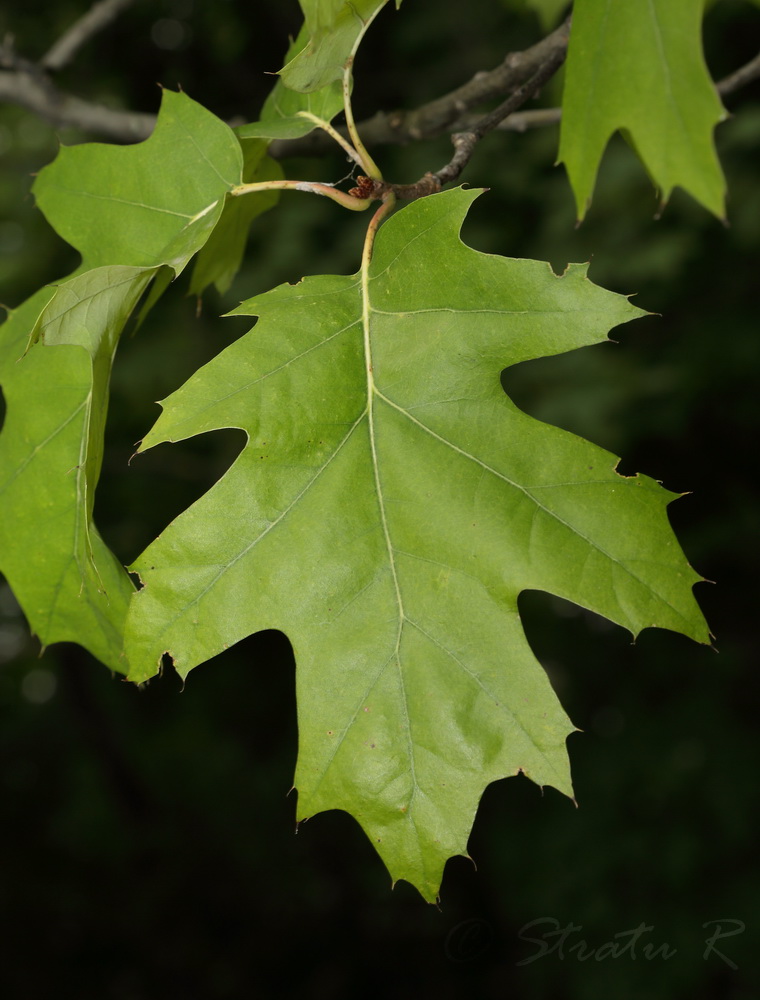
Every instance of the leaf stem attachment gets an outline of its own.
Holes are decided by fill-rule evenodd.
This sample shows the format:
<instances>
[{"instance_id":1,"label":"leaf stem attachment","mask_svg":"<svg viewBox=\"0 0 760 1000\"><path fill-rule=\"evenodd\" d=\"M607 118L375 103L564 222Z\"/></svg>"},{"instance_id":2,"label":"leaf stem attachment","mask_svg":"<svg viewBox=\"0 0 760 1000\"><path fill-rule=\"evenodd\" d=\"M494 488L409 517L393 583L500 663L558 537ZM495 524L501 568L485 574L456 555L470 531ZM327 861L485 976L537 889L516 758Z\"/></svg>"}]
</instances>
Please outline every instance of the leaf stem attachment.
<instances>
[{"instance_id":1,"label":"leaf stem attachment","mask_svg":"<svg viewBox=\"0 0 760 1000\"><path fill-rule=\"evenodd\" d=\"M367 274L372 255L376 235L379 228L382 223L391 213L395 206L396 200L395 194L391 191L385 194L381 205L377 210L370 221L364 243L362 255L362 273Z\"/></svg>"}]
</instances>

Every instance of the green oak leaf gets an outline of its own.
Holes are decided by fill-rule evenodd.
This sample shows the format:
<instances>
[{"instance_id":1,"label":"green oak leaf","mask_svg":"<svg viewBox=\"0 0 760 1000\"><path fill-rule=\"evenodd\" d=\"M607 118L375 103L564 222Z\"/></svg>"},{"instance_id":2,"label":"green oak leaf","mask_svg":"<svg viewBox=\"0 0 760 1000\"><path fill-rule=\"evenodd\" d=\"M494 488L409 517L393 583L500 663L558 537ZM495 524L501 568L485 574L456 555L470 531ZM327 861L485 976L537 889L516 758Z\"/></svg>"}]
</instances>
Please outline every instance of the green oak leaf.
<instances>
[{"instance_id":1,"label":"green oak leaf","mask_svg":"<svg viewBox=\"0 0 760 1000\"><path fill-rule=\"evenodd\" d=\"M229 289L242 261L251 224L257 217L275 205L280 197L278 191L265 191L240 197L229 197L214 230L196 257L190 287L191 293L200 295L212 282L222 294ZM267 142L257 139L242 139L241 143L244 158L242 182L249 183L280 179L284 176L281 166L267 154Z\"/></svg>"},{"instance_id":2,"label":"green oak leaf","mask_svg":"<svg viewBox=\"0 0 760 1000\"><path fill-rule=\"evenodd\" d=\"M725 182L714 146L713 129L726 115L703 60L700 32L704 0L651 0L647 4L617 3L606 0L576 0L567 61L558 159L566 166L576 201L579 218L583 218L591 199L599 163L611 135L619 129L635 149L665 204L674 186L681 186L718 217L724 217Z\"/></svg>"},{"instance_id":3,"label":"green oak leaf","mask_svg":"<svg viewBox=\"0 0 760 1000\"><path fill-rule=\"evenodd\" d=\"M343 93L341 80L334 80L318 90L307 93L301 93L286 86L279 78L263 105L259 121L239 127L234 131L241 138L292 139L302 137L317 127L313 120L303 116L304 111L329 123L343 108ZM291 43L285 58L287 65L303 50L310 38L308 26L304 24L296 39Z\"/></svg>"},{"instance_id":4,"label":"green oak leaf","mask_svg":"<svg viewBox=\"0 0 760 1000\"><path fill-rule=\"evenodd\" d=\"M87 520L91 518L94 505L94 487L100 474L111 368L120 336L135 307L155 275L157 268L139 268L119 266L107 266L83 272L60 284L37 320L31 336L32 343L40 341L46 345L69 345L83 348L90 356L91 370L89 391L83 405L85 434L82 439L78 465L72 478L81 482L77 490L83 499L81 514L84 522L80 533L86 540L89 530Z\"/></svg>"},{"instance_id":5,"label":"green oak leaf","mask_svg":"<svg viewBox=\"0 0 760 1000\"><path fill-rule=\"evenodd\" d=\"M301 50L280 70L281 78L286 87L299 92L317 91L342 78L346 62L355 51L368 26L387 0L299 0L303 11L308 40ZM401 0L396 0L396 8L400 8Z\"/></svg>"},{"instance_id":6,"label":"green oak leaf","mask_svg":"<svg viewBox=\"0 0 760 1000\"><path fill-rule=\"evenodd\" d=\"M37 203L55 230L83 255L83 266L96 267L113 263L136 266L170 265L177 275L208 238L222 212L226 192L241 182L242 152L234 133L226 124L184 94L164 91L155 130L146 141L128 146L93 143L61 148L56 159L42 170L32 187Z\"/></svg>"},{"instance_id":7,"label":"green oak leaf","mask_svg":"<svg viewBox=\"0 0 760 1000\"><path fill-rule=\"evenodd\" d=\"M122 653L124 620L134 587L124 569L101 540L92 522L92 485L97 479L103 443L95 439L105 418L104 376L121 324L153 272L143 270L133 274L111 294L95 291L94 271L68 282L65 297L46 287L12 313L0 329L0 378L8 410L0 439L0 569L7 578L34 631L44 644L60 641L77 641L114 670L127 672ZM42 310L38 326L57 346L46 349L35 347L23 358L30 331ZM60 311L67 295L73 309L68 320ZM68 342L61 336L68 327L73 335ZM103 309L111 311L106 330ZM88 285L96 293L88 303Z\"/></svg>"},{"instance_id":8,"label":"green oak leaf","mask_svg":"<svg viewBox=\"0 0 760 1000\"><path fill-rule=\"evenodd\" d=\"M0 438L0 523L4 534L0 565L42 644L65 640L79 641L113 669L124 670L122 630L133 586L127 574L103 543L92 523L93 497L101 466L110 372L119 335L153 278L177 274L208 237L222 214L226 192L241 179L242 156L238 140L227 126L186 96L165 91L154 134L145 142L129 147L88 144L62 149L54 162L42 170L33 188L38 201L55 229L81 252L84 261L75 276L44 289L13 313L0 330L2 364L0 379L8 411ZM25 348L38 339L43 345Z\"/></svg>"},{"instance_id":9,"label":"green oak leaf","mask_svg":"<svg viewBox=\"0 0 760 1000\"><path fill-rule=\"evenodd\" d=\"M300 746L296 779L299 819L336 807L355 815L396 879L410 880L429 901L435 899L447 857L464 853L478 802L486 784L519 771L572 794L565 740L572 727L525 639L516 602L523 589L542 589L596 611L634 632L658 624L706 642L707 630L691 591L696 580L669 527L665 506L674 497L649 477L619 477L613 454L522 413L504 393L499 379L504 366L602 341L611 327L642 314L627 299L589 283L584 265L571 265L560 278L544 263L481 254L461 243L459 229L477 191L457 189L413 202L380 227L371 258L355 276L313 276L250 299L234 313L261 317L253 330L215 358L162 403L163 411L140 450L221 428L243 428L249 441L232 467L210 491L168 526L133 565L144 585L132 602L125 635L132 680L142 681L157 673L162 655L169 652L180 675L253 632L274 627L289 635L296 657Z\"/></svg>"}]
</instances>

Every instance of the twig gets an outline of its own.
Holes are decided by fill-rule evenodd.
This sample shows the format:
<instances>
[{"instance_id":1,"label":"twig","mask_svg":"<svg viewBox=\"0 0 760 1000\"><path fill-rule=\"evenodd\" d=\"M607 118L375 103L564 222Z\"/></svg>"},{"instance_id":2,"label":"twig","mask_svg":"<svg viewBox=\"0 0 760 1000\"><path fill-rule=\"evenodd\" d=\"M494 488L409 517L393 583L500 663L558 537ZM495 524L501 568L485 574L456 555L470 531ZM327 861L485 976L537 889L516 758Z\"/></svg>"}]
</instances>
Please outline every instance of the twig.
<instances>
[{"instance_id":1,"label":"twig","mask_svg":"<svg viewBox=\"0 0 760 1000\"><path fill-rule=\"evenodd\" d=\"M439 135L450 130L463 114L489 101L511 93L534 77L545 66L552 63L561 54L560 66L564 58L568 45L570 30L570 16L559 27L529 49L508 54L499 66L492 71L476 73L468 83L404 116L403 125L411 140Z\"/></svg>"},{"instance_id":2,"label":"twig","mask_svg":"<svg viewBox=\"0 0 760 1000\"><path fill-rule=\"evenodd\" d=\"M523 51L509 53L494 70L477 72L470 81L446 94L411 111L379 112L356 126L366 145L405 144L414 141L436 137L458 127L469 111L490 100L504 96L528 80L559 50L566 51L569 35L569 19L550 34L533 46ZM294 155L307 155L322 151L327 147L323 136L314 133L298 140L280 140L271 144L270 153L276 158Z\"/></svg>"},{"instance_id":3,"label":"twig","mask_svg":"<svg viewBox=\"0 0 760 1000\"><path fill-rule=\"evenodd\" d=\"M48 74L51 59L58 48L59 54L54 60L56 68L64 64L67 49L69 59L79 46L93 35L95 28L91 25L86 33L82 27L86 20L97 11L107 6L111 19L117 15L117 4L110 0L105 3L98 4L58 40L41 62L35 63L23 58L14 50L12 38L6 38L0 45L0 101L19 105L57 126L73 127L116 142L132 142L147 138L151 133L155 124L155 115L113 109L80 99L61 90L53 83ZM135 0L118 0L120 10ZM103 28L106 23L101 12L96 28Z\"/></svg>"},{"instance_id":4,"label":"twig","mask_svg":"<svg viewBox=\"0 0 760 1000\"><path fill-rule=\"evenodd\" d=\"M544 64L523 84L495 109L482 117L467 131L454 133L451 138L455 151L450 161L434 173L427 173L416 183L408 185L397 185L382 183L374 185L373 196L379 198L390 190L400 199L413 199L437 192L446 184L457 179L468 163L479 141L535 94L557 71L565 60L566 48L558 48L549 56Z\"/></svg>"},{"instance_id":5,"label":"twig","mask_svg":"<svg viewBox=\"0 0 760 1000\"><path fill-rule=\"evenodd\" d=\"M470 81L437 99L410 111L381 112L355 126L365 145L401 144L437 136L458 125L467 112L487 101L504 95L527 80L556 48L567 48L567 23L563 25L535 45L521 52L509 53L495 70L477 72ZM117 142L133 142L148 137L155 122L154 115L107 109L62 92L50 84L45 94L41 89L42 69L55 68L50 64L68 36L77 31L83 43L93 32L84 36L78 28L105 5L117 14L117 0L105 0L94 7L55 43L39 65L14 56L12 62L0 60L0 66L15 72L0 73L0 101L18 104L57 126L71 126ZM321 152L331 147L326 135L316 132L301 139L275 141L269 146L273 158ZM118 0L121 9L135 0ZM37 79L37 87L30 87L30 75ZM70 50L69 60L76 49ZM105 21L96 28L105 27Z\"/></svg>"},{"instance_id":6,"label":"twig","mask_svg":"<svg viewBox=\"0 0 760 1000\"><path fill-rule=\"evenodd\" d=\"M521 133L531 129L557 124L561 119L561 108L540 108L527 111L518 111L511 114L496 127L498 131L515 131ZM467 123L463 122L457 126L464 131L467 127Z\"/></svg>"},{"instance_id":7,"label":"twig","mask_svg":"<svg viewBox=\"0 0 760 1000\"><path fill-rule=\"evenodd\" d=\"M468 131L472 126L472 110L487 99L504 95L534 74L539 64L538 57L546 58L558 47L567 46L566 26L562 25L536 45L522 52L510 53L495 70L475 74L470 82L413 111L380 112L356 126L366 146L398 144L435 137L449 131ZM58 127L72 127L114 142L135 142L147 138L155 124L155 115L109 108L80 99L54 86L39 64L24 59L14 51L10 42L0 43L0 102L19 105ZM278 140L270 144L269 151L274 158L319 154L332 146L330 140L319 131L294 140ZM520 131L556 123L560 120L560 108L517 111L500 122L497 129ZM715 85L721 97L731 94L760 76L760 54ZM49 59L59 43L55 44L45 58ZM134 0L119 0L123 5Z\"/></svg>"},{"instance_id":8,"label":"twig","mask_svg":"<svg viewBox=\"0 0 760 1000\"><path fill-rule=\"evenodd\" d=\"M7 35L0 44L0 70L8 70L20 73L26 73L41 76L45 76L38 64L23 58L15 51L14 44L14 39L12 35Z\"/></svg>"},{"instance_id":9,"label":"twig","mask_svg":"<svg viewBox=\"0 0 760 1000\"><path fill-rule=\"evenodd\" d=\"M57 127L72 127L118 143L133 142L147 138L152 132L156 120L154 115L114 109L88 102L65 93L53 85L51 81L37 71L17 69L11 72L0 72L0 101L19 105Z\"/></svg>"},{"instance_id":10,"label":"twig","mask_svg":"<svg viewBox=\"0 0 760 1000\"><path fill-rule=\"evenodd\" d=\"M523 132L527 130L556 124L561 121L561 108L554 107L513 112L497 126L497 130ZM717 92L723 97L728 96L760 77L760 53L749 62L715 84ZM454 126L458 132L467 130L476 119L471 114L457 121Z\"/></svg>"},{"instance_id":11,"label":"twig","mask_svg":"<svg viewBox=\"0 0 760 1000\"><path fill-rule=\"evenodd\" d=\"M734 92L760 76L760 52L756 57L730 75L726 77L717 84L717 89L721 96L725 96Z\"/></svg>"},{"instance_id":12,"label":"twig","mask_svg":"<svg viewBox=\"0 0 760 1000\"><path fill-rule=\"evenodd\" d=\"M465 132L456 133L451 137L455 148L455 153L450 162L435 174L441 185L448 183L458 178L471 157L478 142L524 103L538 92L541 88L557 71L565 61L567 49L557 49L547 60L545 64L525 83L519 87L503 102L495 109L481 118L472 128Z\"/></svg>"},{"instance_id":13,"label":"twig","mask_svg":"<svg viewBox=\"0 0 760 1000\"><path fill-rule=\"evenodd\" d=\"M80 49L87 41L106 27L125 9L133 4L135 0L100 0L85 14L74 23L52 46L39 62L42 68L49 71L57 71L70 63Z\"/></svg>"}]
</instances>

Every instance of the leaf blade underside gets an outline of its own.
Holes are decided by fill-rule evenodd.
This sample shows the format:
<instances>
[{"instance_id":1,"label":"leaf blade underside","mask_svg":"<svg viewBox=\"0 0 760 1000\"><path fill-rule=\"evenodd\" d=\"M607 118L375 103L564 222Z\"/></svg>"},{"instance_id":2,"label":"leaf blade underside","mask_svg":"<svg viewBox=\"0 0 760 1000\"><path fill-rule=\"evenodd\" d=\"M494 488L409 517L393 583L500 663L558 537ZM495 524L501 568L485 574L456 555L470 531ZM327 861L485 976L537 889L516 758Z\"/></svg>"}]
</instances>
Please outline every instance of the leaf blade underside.
<instances>
[{"instance_id":1,"label":"leaf blade underside","mask_svg":"<svg viewBox=\"0 0 760 1000\"><path fill-rule=\"evenodd\" d=\"M308 37L304 44L280 71L281 80L287 88L300 92L318 91L341 79L347 61L356 48L370 23L388 0L299 0L305 19L304 28ZM401 0L395 0L396 9L400 8Z\"/></svg>"},{"instance_id":2,"label":"leaf blade underside","mask_svg":"<svg viewBox=\"0 0 760 1000\"><path fill-rule=\"evenodd\" d=\"M40 172L33 189L52 226L82 254L83 262L73 276L38 293L12 313L0 330L0 378L8 409L0 438L0 565L42 645L64 640L79 642L115 671L127 672L123 654L123 626L134 587L123 567L102 541L92 521L94 493L101 468L110 375L118 338L155 275L178 273L207 240L221 214L226 192L241 179L242 154L236 137L224 123L183 94L165 91L155 130L146 141L125 148L97 143L61 148L55 161Z\"/></svg>"},{"instance_id":3,"label":"leaf blade underside","mask_svg":"<svg viewBox=\"0 0 760 1000\"><path fill-rule=\"evenodd\" d=\"M223 648L262 628L279 628L289 636L296 656L300 751L296 777L299 820L324 809L343 808L358 819L396 879L410 880L428 900L435 900L447 857L464 853L478 800L489 782L520 771L572 794L564 739L573 729L525 639L516 602L522 589L545 589L605 615L636 633L651 624L675 628L704 641L708 634L690 589L697 580L669 530L665 508L673 496L647 477L620 478L610 453L524 414L503 393L499 375L506 365L604 340L609 328L641 314L628 300L590 284L581 265L556 276L546 264L488 256L463 245L458 232L476 192L459 189L414 202L382 225L368 270L349 277L323 276L284 286L244 303L235 313L262 317L254 329L209 363L168 399L142 449L222 427L242 427L249 443L226 475L174 523L134 563L145 587L135 596L127 625L128 656L134 681L152 676L166 650L182 676Z\"/></svg>"},{"instance_id":4,"label":"leaf blade underside","mask_svg":"<svg viewBox=\"0 0 760 1000\"><path fill-rule=\"evenodd\" d=\"M19 363L37 316L54 291L46 287L12 313L0 328L0 380L8 409L0 440L0 569L8 580L33 629L44 645L58 641L78 642L113 669L122 672L123 626L134 585L88 519L83 479L77 467L88 435L88 416L92 406L92 363L85 350L64 346L48 350L34 349Z\"/></svg>"}]
</instances>

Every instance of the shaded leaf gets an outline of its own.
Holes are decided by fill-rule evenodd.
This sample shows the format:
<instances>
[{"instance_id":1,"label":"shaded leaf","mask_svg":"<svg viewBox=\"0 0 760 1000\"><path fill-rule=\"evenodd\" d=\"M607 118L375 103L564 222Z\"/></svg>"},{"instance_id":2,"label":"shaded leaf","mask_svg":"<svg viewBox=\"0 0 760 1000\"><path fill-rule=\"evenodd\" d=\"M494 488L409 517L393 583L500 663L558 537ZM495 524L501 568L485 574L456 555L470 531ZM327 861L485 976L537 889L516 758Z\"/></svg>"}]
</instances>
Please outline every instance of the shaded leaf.
<instances>
[{"instance_id":1,"label":"shaded leaf","mask_svg":"<svg viewBox=\"0 0 760 1000\"><path fill-rule=\"evenodd\" d=\"M608 0L580 0L575 4L568 56L558 159L565 163L575 196L579 218L583 217L590 202L599 163L610 136L620 129L643 162L665 204L675 186L681 186L717 216L724 217L725 183L713 142L713 129L726 116L703 59L700 32L704 0L650 0L648 4L612 3Z\"/></svg>"},{"instance_id":2,"label":"shaded leaf","mask_svg":"<svg viewBox=\"0 0 760 1000\"><path fill-rule=\"evenodd\" d=\"M102 542L91 521L93 492L102 453L102 438L93 440L105 417L104 382L118 328L104 338L103 314L87 316L88 305L84 298L72 309L71 326L81 346L60 339L65 323L61 315L56 316L64 297L45 287L0 325L0 378L8 409L0 440L0 565L33 629L44 644L60 641L78 642L114 670L127 671L121 655L123 626L133 585L120 564ZM131 285L121 285L120 304L113 298L109 306L125 317L150 276L150 271L133 275ZM39 329L49 331L56 348L34 347L23 357L30 331L42 308ZM67 292L73 304L79 294L88 295L82 283L88 275L73 280ZM101 312L105 302L92 302L93 312Z\"/></svg>"},{"instance_id":3,"label":"shaded leaf","mask_svg":"<svg viewBox=\"0 0 760 1000\"><path fill-rule=\"evenodd\" d=\"M78 641L115 670L127 669L121 656L123 623L133 587L128 575L104 545L92 523L93 497L101 465L111 365L119 336L154 275L177 274L208 237L221 214L226 191L240 180L241 150L231 129L184 95L165 92L154 135L131 148L92 144L61 149L55 162L41 172L33 189L51 224L83 254L83 265L71 279L43 290L14 312L0 330L2 345L0 379L8 410L0 439L0 523L7 535L2 544L1 566L32 626L44 644L64 640ZM23 354L31 338L44 341Z\"/></svg>"},{"instance_id":4,"label":"shaded leaf","mask_svg":"<svg viewBox=\"0 0 760 1000\"><path fill-rule=\"evenodd\" d=\"M347 61L356 48L370 22L388 0L299 0L303 11L308 40L295 57L288 61L280 72L283 83L290 89L302 92L317 91L342 78L344 68ZM396 0L396 8L400 7L401 0Z\"/></svg>"},{"instance_id":5,"label":"shaded leaf","mask_svg":"<svg viewBox=\"0 0 760 1000\"><path fill-rule=\"evenodd\" d=\"M673 496L648 477L620 478L612 454L519 412L500 388L503 367L603 340L611 327L642 314L628 300L590 284L584 266L573 265L559 278L547 264L480 254L460 242L459 229L476 192L458 189L414 202L382 225L369 266L351 277L315 276L250 299L235 313L261 316L257 326L172 393L142 449L228 426L245 429L249 443L226 475L200 500L176 519L133 565L145 586L134 598L127 625L127 649L134 681L151 677L167 651L181 676L226 647L263 628L281 629L290 637L296 657L300 746L296 781L299 819L335 807L356 816L396 879L408 879L429 900L435 899L447 857L464 853L477 804L487 783L520 771L571 794L565 739L572 728L523 634L516 600L523 589L544 589L604 615L634 632L656 624L706 641L706 628L690 589L698 577L688 566L669 527L665 507Z\"/></svg>"},{"instance_id":6,"label":"shaded leaf","mask_svg":"<svg viewBox=\"0 0 760 1000\"><path fill-rule=\"evenodd\" d=\"M308 112L329 123L343 108L343 94L341 80L334 80L318 90L301 93L286 86L279 78L263 105L260 121L238 127L235 131L240 138L292 139L304 136L316 127L314 122L302 116L300 112ZM310 37L308 26L304 24L296 39L291 44L286 55L286 64L290 63L303 49Z\"/></svg>"}]
</instances>

